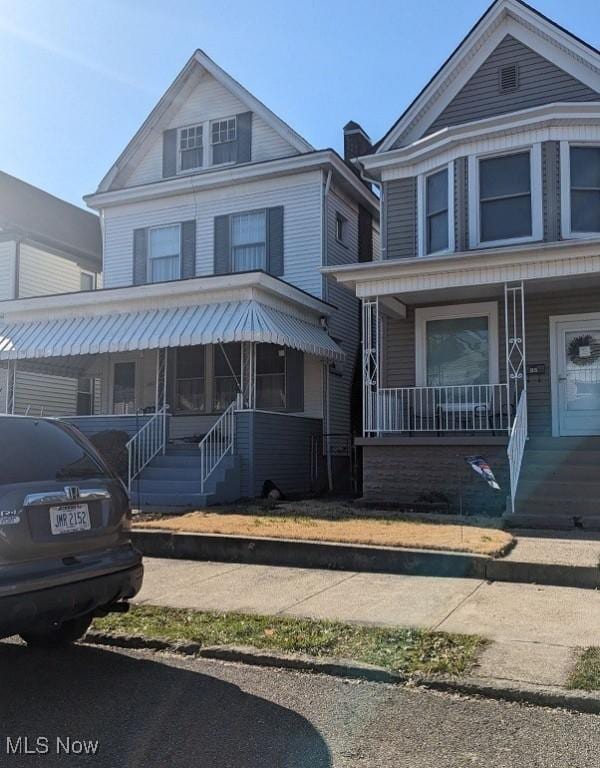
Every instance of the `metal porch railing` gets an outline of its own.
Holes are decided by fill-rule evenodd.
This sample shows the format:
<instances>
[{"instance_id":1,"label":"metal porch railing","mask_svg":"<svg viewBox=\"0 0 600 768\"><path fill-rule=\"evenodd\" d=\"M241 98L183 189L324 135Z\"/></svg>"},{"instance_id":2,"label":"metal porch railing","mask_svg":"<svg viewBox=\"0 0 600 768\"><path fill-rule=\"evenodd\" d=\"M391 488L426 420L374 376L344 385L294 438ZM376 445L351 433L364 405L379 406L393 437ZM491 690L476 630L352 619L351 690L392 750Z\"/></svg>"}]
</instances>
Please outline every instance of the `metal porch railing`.
<instances>
[{"instance_id":1,"label":"metal porch railing","mask_svg":"<svg viewBox=\"0 0 600 768\"><path fill-rule=\"evenodd\" d=\"M375 430L378 434L401 432L407 433L422 432L471 432L510 431L510 415L509 390L507 384L480 385L434 386L379 389L371 394L375 401Z\"/></svg>"},{"instance_id":2,"label":"metal porch railing","mask_svg":"<svg viewBox=\"0 0 600 768\"><path fill-rule=\"evenodd\" d=\"M207 480L228 453L233 454L235 443L235 412L237 405L235 400L229 405L209 431L199 443L201 468L201 493L204 493L205 485Z\"/></svg>"},{"instance_id":3,"label":"metal porch railing","mask_svg":"<svg viewBox=\"0 0 600 768\"><path fill-rule=\"evenodd\" d=\"M515 502L523 456L528 434L527 405L527 399L526 390L523 390L520 395L511 430L507 451L509 464L512 514L515 510Z\"/></svg>"},{"instance_id":4,"label":"metal porch railing","mask_svg":"<svg viewBox=\"0 0 600 768\"><path fill-rule=\"evenodd\" d=\"M152 416L126 444L128 455L128 489L131 494L133 481L150 462L160 453L165 453L167 440L167 415L168 407L166 404Z\"/></svg>"}]
</instances>

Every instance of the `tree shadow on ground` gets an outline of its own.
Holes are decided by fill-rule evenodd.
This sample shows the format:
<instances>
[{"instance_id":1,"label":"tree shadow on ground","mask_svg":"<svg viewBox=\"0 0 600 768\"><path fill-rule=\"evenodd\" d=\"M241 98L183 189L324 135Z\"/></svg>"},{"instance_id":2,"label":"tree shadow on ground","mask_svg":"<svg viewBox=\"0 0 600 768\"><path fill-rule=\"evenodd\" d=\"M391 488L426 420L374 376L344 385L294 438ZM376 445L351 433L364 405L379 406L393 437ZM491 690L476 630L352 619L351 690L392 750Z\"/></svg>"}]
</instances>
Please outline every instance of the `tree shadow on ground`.
<instances>
[{"instance_id":1,"label":"tree shadow on ground","mask_svg":"<svg viewBox=\"0 0 600 768\"><path fill-rule=\"evenodd\" d=\"M15 766L92 765L98 768L149 768L153 766L213 768L324 768L331 766L330 751L318 731L303 717L293 711L241 690L238 686L188 668L189 661L154 658L147 659L80 645L62 650L42 651L11 643L0 643L0 764ZM30 736L30 747L37 736L49 736L51 748L48 755L6 756L6 736ZM65 757L53 754L56 736L100 740L96 756Z\"/></svg>"}]
</instances>

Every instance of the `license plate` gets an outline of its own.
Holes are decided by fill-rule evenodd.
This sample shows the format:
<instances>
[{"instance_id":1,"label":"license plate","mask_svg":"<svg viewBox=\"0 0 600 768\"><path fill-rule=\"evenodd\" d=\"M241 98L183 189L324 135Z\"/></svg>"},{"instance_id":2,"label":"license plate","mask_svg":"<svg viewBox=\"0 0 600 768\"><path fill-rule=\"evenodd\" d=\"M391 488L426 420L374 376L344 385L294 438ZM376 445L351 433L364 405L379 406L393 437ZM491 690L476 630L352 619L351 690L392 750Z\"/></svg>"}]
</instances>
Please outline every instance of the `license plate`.
<instances>
[{"instance_id":1,"label":"license plate","mask_svg":"<svg viewBox=\"0 0 600 768\"><path fill-rule=\"evenodd\" d=\"M63 505L50 507L50 521L52 534L55 535L90 530L91 526L88 504L77 504L75 505Z\"/></svg>"}]
</instances>

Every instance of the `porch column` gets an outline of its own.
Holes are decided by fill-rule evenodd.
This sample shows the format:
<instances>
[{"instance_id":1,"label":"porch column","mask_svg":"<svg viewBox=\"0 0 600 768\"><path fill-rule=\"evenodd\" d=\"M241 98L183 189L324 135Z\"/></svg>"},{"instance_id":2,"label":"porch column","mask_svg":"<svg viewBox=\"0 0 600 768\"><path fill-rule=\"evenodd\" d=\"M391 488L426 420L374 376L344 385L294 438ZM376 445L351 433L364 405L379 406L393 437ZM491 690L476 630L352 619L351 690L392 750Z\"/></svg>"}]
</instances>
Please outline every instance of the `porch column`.
<instances>
[{"instance_id":1,"label":"porch column","mask_svg":"<svg viewBox=\"0 0 600 768\"><path fill-rule=\"evenodd\" d=\"M241 399L243 408L252 410L255 408L256 396L256 346L255 342L242 342L241 349L241 384L242 388Z\"/></svg>"},{"instance_id":2,"label":"porch column","mask_svg":"<svg viewBox=\"0 0 600 768\"><path fill-rule=\"evenodd\" d=\"M167 378L168 356L168 348L160 348L156 350L156 380L155 403L155 410L157 412L167 405Z\"/></svg>"},{"instance_id":3,"label":"porch column","mask_svg":"<svg viewBox=\"0 0 600 768\"><path fill-rule=\"evenodd\" d=\"M379 307L378 298L362 300L362 368L363 390L363 433L366 436L379 433L378 412L378 395L380 366L379 364L380 356L379 352L380 340Z\"/></svg>"},{"instance_id":4,"label":"porch column","mask_svg":"<svg viewBox=\"0 0 600 768\"><path fill-rule=\"evenodd\" d=\"M509 429L512 422L511 412L514 416L522 391L526 394L527 387L526 364L525 311L524 282L515 283L505 283L505 332L506 354L506 378L508 393Z\"/></svg>"}]
</instances>

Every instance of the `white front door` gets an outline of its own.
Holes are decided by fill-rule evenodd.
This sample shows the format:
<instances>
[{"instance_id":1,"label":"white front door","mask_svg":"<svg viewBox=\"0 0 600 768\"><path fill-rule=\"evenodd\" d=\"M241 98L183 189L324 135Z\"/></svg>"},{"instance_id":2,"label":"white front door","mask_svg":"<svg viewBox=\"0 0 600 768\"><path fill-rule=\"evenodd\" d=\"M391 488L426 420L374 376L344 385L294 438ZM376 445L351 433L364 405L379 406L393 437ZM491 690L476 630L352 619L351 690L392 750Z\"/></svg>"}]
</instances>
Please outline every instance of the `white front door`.
<instances>
[{"instance_id":1,"label":"white front door","mask_svg":"<svg viewBox=\"0 0 600 768\"><path fill-rule=\"evenodd\" d=\"M580 320L570 315L568 320L554 319L554 337L553 341L555 346L553 378L555 411L555 432L562 436L573 435L600 435L600 315L585 315Z\"/></svg>"}]
</instances>

